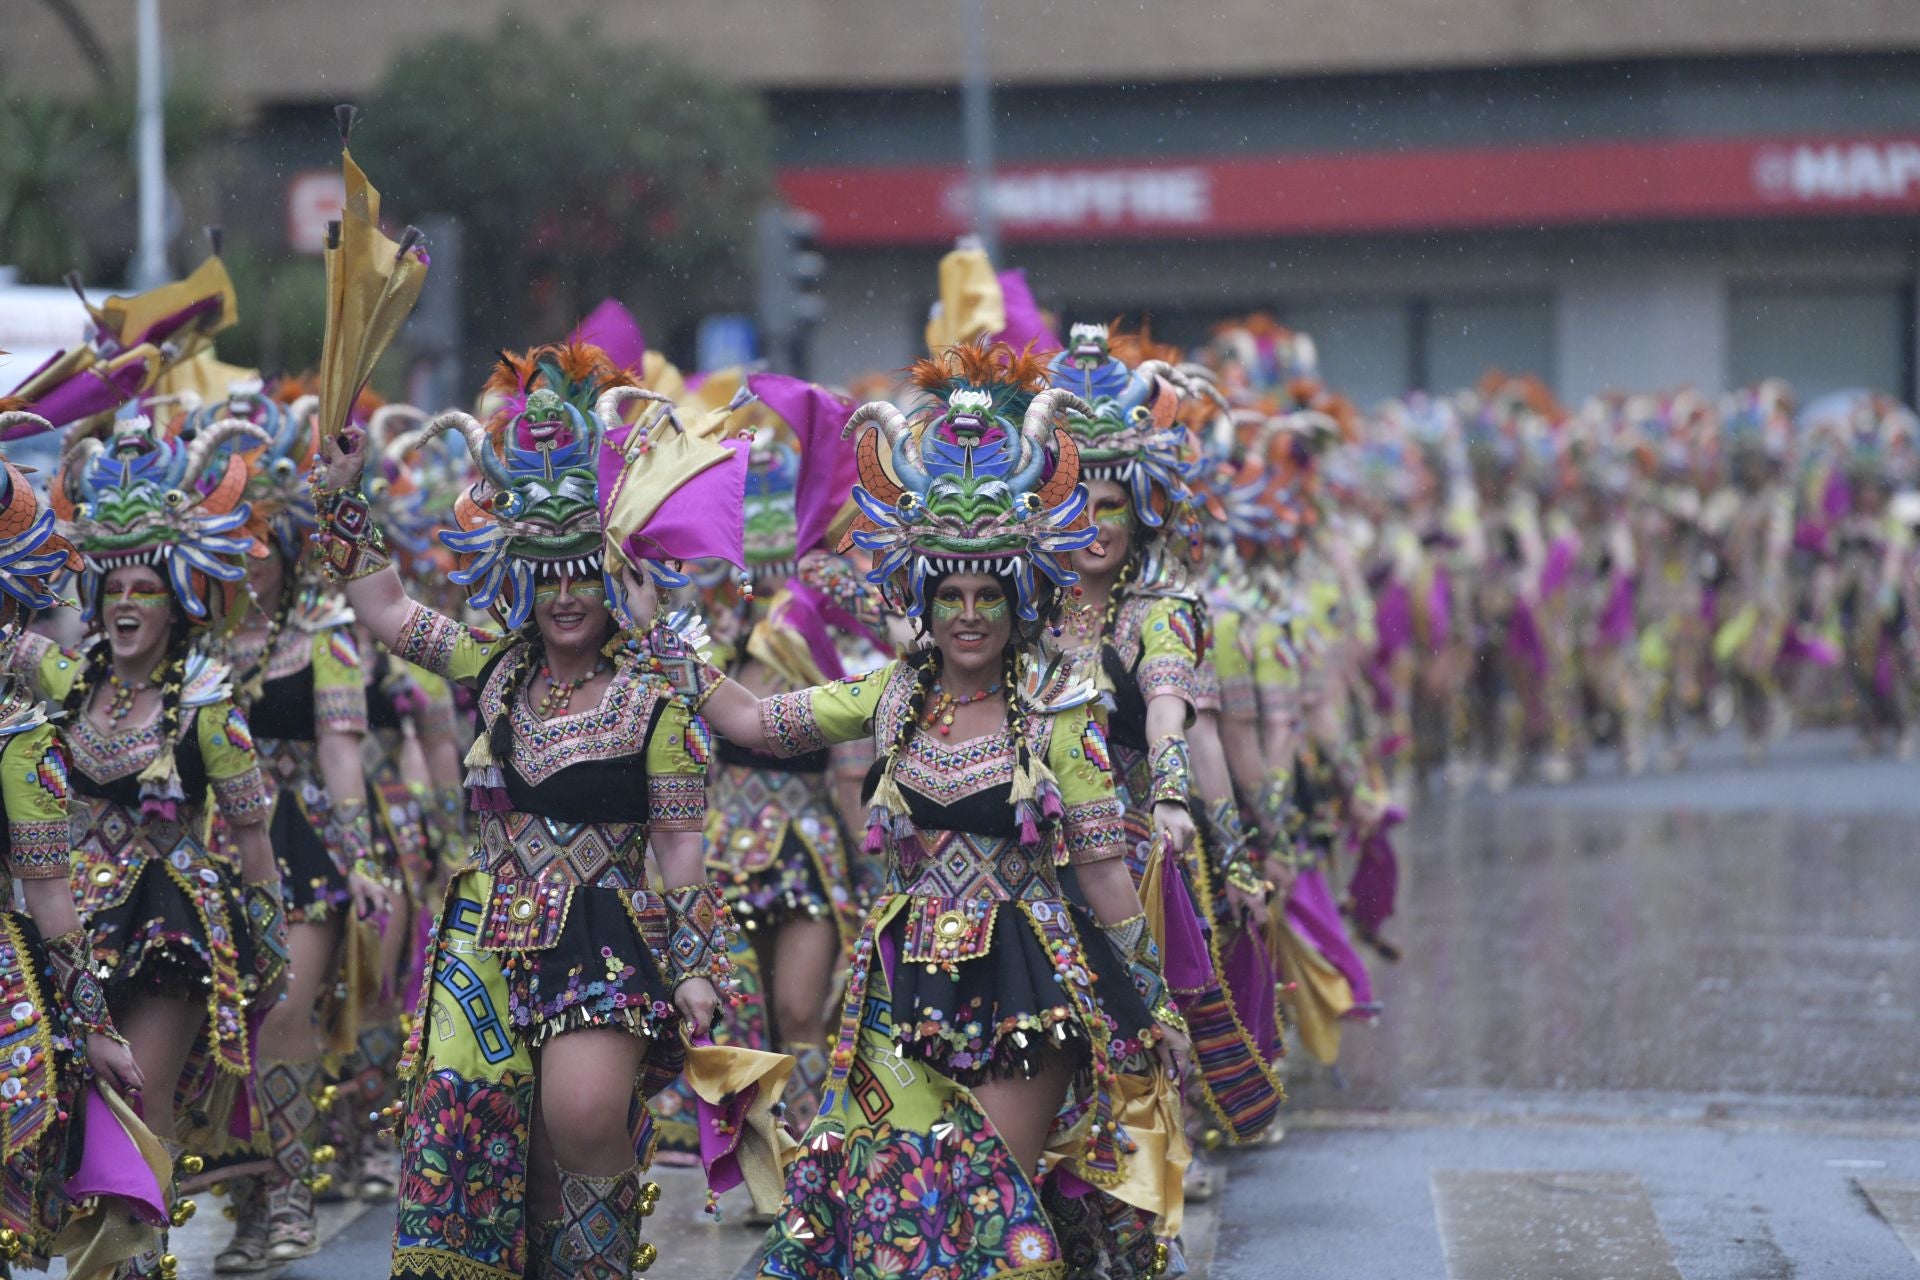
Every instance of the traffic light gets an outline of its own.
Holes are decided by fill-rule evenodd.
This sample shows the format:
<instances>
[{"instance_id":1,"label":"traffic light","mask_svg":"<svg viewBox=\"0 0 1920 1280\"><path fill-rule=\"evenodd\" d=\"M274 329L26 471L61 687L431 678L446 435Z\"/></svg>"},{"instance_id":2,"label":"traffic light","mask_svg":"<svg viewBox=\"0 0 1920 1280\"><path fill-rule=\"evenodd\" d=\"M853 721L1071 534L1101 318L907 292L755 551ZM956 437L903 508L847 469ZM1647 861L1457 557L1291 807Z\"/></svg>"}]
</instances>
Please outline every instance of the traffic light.
<instances>
[{"instance_id":1,"label":"traffic light","mask_svg":"<svg viewBox=\"0 0 1920 1280\"><path fill-rule=\"evenodd\" d=\"M771 362L791 373L807 376L811 333L825 315L825 301L822 293L827 263L817 246L820 221L815 215L774 203L763 208L757 221L756 313L765 351Z\"/></svg>"}]
</instances>

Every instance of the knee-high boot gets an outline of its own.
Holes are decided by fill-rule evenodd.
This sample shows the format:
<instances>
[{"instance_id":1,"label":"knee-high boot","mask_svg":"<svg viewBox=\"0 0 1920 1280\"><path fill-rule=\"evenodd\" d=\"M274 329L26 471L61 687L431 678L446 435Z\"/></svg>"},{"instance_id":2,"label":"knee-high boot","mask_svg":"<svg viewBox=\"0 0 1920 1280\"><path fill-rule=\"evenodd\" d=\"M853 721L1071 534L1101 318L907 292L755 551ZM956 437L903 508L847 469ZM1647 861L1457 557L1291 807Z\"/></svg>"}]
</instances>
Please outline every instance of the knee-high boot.
<instances>
[{"instance_id":1,"label":"knee-high boot","mask_svg":"<svg viewBox=\"0 0 1920 1280\"><path fill-rule=\"evenodd\" d=\"M257 1068L260 1094L276 1169L265 1176L268 1216L268 1255L277 1262L309 1256L316 1251L315 1191L325 1191L332 1179L320 1169L335 1158L333 1147L320 1141L322 1110L319 1097L324 1082L322 1064L317 1060L296 1062L261 1059Z\"/></svg>"},{"instance_id":2,"label":"knee-high boot","mask_svg":"<svg viewBox=\"0 0 1920 1280\"><path fill-rule=\"evenodd\" d=\"M548 1274L556 1280L623 1280L650 1267L658 1254L654 1246L641 1240L641 1219L653 1212L660 1190L657 1183L645 1182L638 1164L623 1173L604 1177L577 1174L558 1168L560 1192L560 1219L551 1244Z\"/></svg>"}]
</instances>

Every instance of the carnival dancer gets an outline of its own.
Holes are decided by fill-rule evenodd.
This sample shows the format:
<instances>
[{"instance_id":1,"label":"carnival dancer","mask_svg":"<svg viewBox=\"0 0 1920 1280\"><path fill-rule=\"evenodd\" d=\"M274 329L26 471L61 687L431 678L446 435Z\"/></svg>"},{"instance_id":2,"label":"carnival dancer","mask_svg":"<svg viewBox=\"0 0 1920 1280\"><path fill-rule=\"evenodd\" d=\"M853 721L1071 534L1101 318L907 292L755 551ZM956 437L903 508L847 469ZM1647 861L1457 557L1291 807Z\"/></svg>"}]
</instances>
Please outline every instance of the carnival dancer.
<instances>
[{"instance_id":1,"label":"carnival dancer","mask_svg":"<svg viewBox=\"0 0 1920 1280\"><path fill-rule=\"evenodd\" d=\"M467 627L412 600L390 564L357 483L367 452L355 427L328 435L325 475L315 482L324 562L342 579L359 620L398 657L478 690L483 729L468 760L476 847L447 894L422 1007L402 1065L402 1161L394 1274L508 1279L542 1268L573 1277L623 1277L655 1256L639 1229L659 1190L641 1179L652 1145L645 1100L681 1070L683 1033L703 1034L715 1017L731 928L720 892L704 877L702 840L708 738L661 672L661 661L687 652L671 630L623 634L608 607L601 548L602 438L610 433L652 464L638 469L652 521L689 531L673 556L724 552L727 509L691 511L716 499L700 485L733 469L731 508L738 520L740 479L731 449L665 425L634 442L619 416L623 404L650 397L592 346L568 345L504 357L489 385L505 399L488 426L458 412L441 415L428 430L460 430L484 477L456 506L461 528L444 536L467 564L456 576L506 627L502 633ZM627 601L632 616L651 622L659 584L685 580L661 561ZM647 885L649 850L665 878L663 891ZM472 1175L449 1179L444 1171L466 1162Z\"/></svg>"},{"instance_id":2,"label":"carnival dancer","mask_svg":"<svg viewBox=\"0 0 1920 1280\"><path fill-rule=\"evenodd\" d=\"M115 421L106 439L83 435L69 440L53 483L53 505L88 564L79 581L86 615L103 629L83 654L63 651L41 637L23 633L10 648L9 668L65 711L74 791L72 885L108 997L146 1087L141 1116L178 1157L176 1102L210 1135L248 1137L252 1112L249 1012L275 999L286 959L282 885L265 827L272 796L261 779L246 718L232 700L225 669L202 649L204 627L245 577L246 465L236 457L211 467L224 442L260 435L253 425L231 419L212 423L189 445L140 416ZM209 794L232 833L238 866L206 846ZM126 1265L129 1275L167 1275L174 1269L163 1242ZM178 1161L181 1173L199 1172L199 1154Z\"/></svg>"},{"instance_id":3,"label":"carnival dancer","mask_svg":"<svg viewBox=\"0 0 1920 1280\"><path fill-rule=\"evenodd\" d=\"M1198 546L1197 512L1188 482L1188 435L1176 418L1184 399L1204 399L1211 378L1154 357L1127 367L1105 325L1076 324L1048 371L1050 382L1085 399L1093 413L1067 415L1067 428L1076 443L1097 537L1070 559L1079 580L1070 590L1052 647L1075 655L1100 672L1099 683L1115 700L1109 726L1117 784L1127 812L1131 870L1142 884L1161 885L1168 915L1161 938L1173 994L1198 1050L1200 1097L1218 1125L1236 1141L1257 1139L1276 1115L1285 1091L1269 1063L1278 1051L1269 959L1249 924L1264 917L1268 888L1253 866L1219 732L1220 683L1209 660L1206 607L1188 578L1188 561ZM1204 1200L1215 1189L1205 1165L1197 1159L1186 1180L1191 1197ZM1230 955L1243 978L1237 987L1229 976ZM1141 351L1140 340L1121 334L1128 348Z\"/></svg>"},{"instance_id":4,"label":"carnival dancer","mask_svg":"<svg viewBox=\"0 0 1920 1280\"><path fill-rule=\"evenodd\" d=\"M302 562L313 520L303 475L310 449L312 396L286 406L254 386L239 384L226 397L189 414L186 428L201 433L222 418L251 422L267 437L263 448L236 450L250 468L245 495L252 510L256 555L248 563L247 602L224 646L236 685L235 700L246 712L264 774L276 795L269 830L286 888L290 959L286 997L256 1030L256 1091L265 1114L272 1172L233 1180L237 1221L233 1239L215 1260L220 1272L252 1272L316 1250L314 1188L334 1154L322 1137L326 1053L343 1054L354 1047L365 982L362 963L348 964L349 915L370 935L354 944L363 963L372 932L390 909L384 874L374 858L359 744L367 731L363 676L345 605Z\"/></svg>"},{"instance_id":5,"label":"carnival dancer","mask_svg":"<svg viewBox=\"0 0 1920 1280\"><path fill-rule=\"evenodd\" d=\"M852 862L859 848L843 821L837 783L846 747L780 760L722 739L716 746L707 828L709 870L722 885L751 950L738 967L751 970L750 995L727 1022L727 1041L791 1055L796 1062L783 1099L796 1133L810 1124L826 1074L828 1000L859 928L862 908ZM874 597L849 564L829 557L824 544L852 489L853 453L839 435L854 406L815 386L779 375L753 374L743 380L744 401L728 426L753 432L746 492L745 547L750 582L726 671L747 689L763 697L825 683L845 674L835 634L882 646Z\"/></svg>"},{"instance_id":6,"label":"carnival dancer","mask_svg":"<svg viewBox=\"0 0 1920 1280\"><path fill-rule=\"evenodd\" d=\"M1794 493L1782 479L1790 463L1792 394L1786 383L1771 381L1736 394L1721 419L1727 485L1715 494L1703 514L1703 525L1714 538L1717 566L1713 581L1719 620L1713 639L1713 655L1731 688L1749 765L1763 762L1772 739L1786 729L1786 709L1780 695L1778 676L1783 647L1792 618L1789 564L1794 534Z\"/></svg>"},{"instance_id":7,"label":"carnival dancer","mask_svg":"<svg viewBox=\"0 0 1920 1280\"><path fill-rule=\"evenodd\" d=\"M96 1265L117 1263L142 1251L147 1242L128 1232L118 1252L102 1256L94 1252L95 1230L80 1244L76 1224L126 1216L117 1206L104 1212L76 1203L68 1182L85 1158L111 1160L111 1174L123 1189L138 1184L140 1145L158 1145L118 1098L139 1096L145 1080L128 1040L119 1033L99 974L90 936L78 915L70 882L70 767L57 728L26 681L0 675L0 802L5 818L0 878L6 909L0 912L0 1003L13 1010L12 1042L29 1050L0 1061L0 1084L9 1153L0 1170L0 1260L43 1267L57 1247ZM49 581L83 565L20 470L0 457L0 645L18 642L23 612L60 606ZM150 1182L149 1210L157 1217L168 1207L159 1197L171 1156ZM0 410L0 433L13 426L44 430L28 413ZM18 880L25 911L13 908L13 881Z\"/></svg>"},{"instance_id":8,"label":"carnival dancer","mask_svg":"<svg viewBox=\"0 0 1920 1280\"><path fill-rule=\"evenodd\" d=\"M699 671L701 712L727 739L788 757L869 736L880 756L869 777L867 844L887 854L889 880L860 934L821 1110L787 1176L786 1202L770 1235L762 1275L809 1278L898 1274L1149 1274L1165 1256L1154 1236L1177 1232L1184 1145L1170 1083L1152 1070L1186 1047L1125 862L1125 838L1093 685L1069 663L1043 663L1035 650L1057 589L1074 583L1063 556L1093 539L1073 441L1053 425L1062 408L1088 409L1066 391L1038 391L1040 362L1000 346L957 358L979 368L977 381L955 390L943 375L914 422L888 402L863 405L847 425L861 434L853 542L876 557L870 580L923 629L928 646L871 674L761 700L711 666ZM891 446L892 476L880 460L882 438Z\"/></svg>"}]
</instances>

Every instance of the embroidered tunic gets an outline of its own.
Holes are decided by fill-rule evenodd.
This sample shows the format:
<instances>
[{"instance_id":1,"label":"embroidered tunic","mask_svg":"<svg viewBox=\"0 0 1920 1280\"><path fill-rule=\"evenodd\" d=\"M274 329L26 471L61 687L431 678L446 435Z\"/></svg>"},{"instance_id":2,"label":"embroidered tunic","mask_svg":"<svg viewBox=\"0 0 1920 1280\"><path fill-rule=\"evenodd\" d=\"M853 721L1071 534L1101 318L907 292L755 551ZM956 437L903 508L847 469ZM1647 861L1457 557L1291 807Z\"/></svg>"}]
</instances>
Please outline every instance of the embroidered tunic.
<instances>
[{"instance_id":1,"label":"embroidered tunic","mask_svg":"<svg viewBox=\"0 0 1920 1280\"><path fill-rule=\"evenodd\" d=\"M986 1125L969 1087L997 1075L1034 1073L1053 1054L1084 1066L1065 1127L1086 1139L1072 1167L1094 1185L1115 1185L1127 1156L1115 1139L1111 1072L1158 1033L1118 954L1063 886L1078 865L1122 857L1124 840L1105 732L1095 715L1093 682L1063 682L1025 699L1027 746L1057 777L1063 812L1036 849L1020 845L1010 799L1017 758L1010 729L953 744L918 729L908 735L894 775L912 813L909 832L888 835L886 884L858 939L826 1093L806 1151L789 1167L785 1202L761 1274L772 1277L878 1276L890 1268L971 1276L1065 1274L1066 1247L1041 1194ZM879 749L892 742L909 712L916 672L896 661L872 673L761 701L761 721L771 751L793 757L869 736ZM844 1135L844 1145L819 1145L829 1135Z\"/></svg>"},{"instance_id":2,"label":"embroidered tunic","mask_svg":"<svg viewBox=\"0 0 1920 1280\"><path fill-rule=\"evenodd\" d=\"M243 1082L252 1074L245 1014L257 986L254 944L248 926L239 867L206 845L208 794L228 823L260 822L272 799L257 766L251 731L214 668L187 678L174 752L185 795L177 820L143 817L138 774L161 755L160 719L110 732L99 729L84 711L72 717L63 736L70 755L72 880L78 908L109 991L160 990L205 1001L207 1066L231 1081ZM85 660L39 636L27 634L13 646L13 669L29 677L41 698L60 703L80 677Z\"/></svg>"},{"instance_id":3,"label":"embroidered tunic","mask_svg":"<svg viewBox=\"0 0 1920 1280\"><path fill-rule=\"evenodd\" d=\"M477 687L482 727L508 806L476 811L472 847L448 891L428 959L430 979L399 1073L405 1092L394 1274L467 1280L517 1280L528 1268L527 1186L538 1045L577 1026L613 1026L649 1040L633 1103L632 1139L637 1162L650 1161L655 1127L644 1101L678 1076L684 1057L664 959L669 933L665 903L647 877L646 838L651 831L700 831L705 815L706 730L662 677L622 660L596 707L542 721L526 703L527 640L476 630L416 604L392 647L395 656L460 684ZM464 1134L487 1134L486 1178L448 1179L445 1171L459 1161L483 1159Z\"/></svg>"},{"instance_id":4,"label":"embroidered tunic","mask_svg":"<svg viewBox=\"0 0 1920 1280\"><path fill-rule=\"evenodd\" d=\"M77 1107L85 1080L85 1033L68 1028L66 1008L50 980L39 930L24 912L0 909L0 1008L11 1010L10 1028L0 1040L0 1213L0 1227L19 1233L25 1259L46 1259L68 1206L63 1193L70 1140L80 1136L63 1118ZM0 694L0 802L4 802L5 822L0 828L0 901L14 902L12 879L66 879L69 874L69 770L54 727L43 717L34 699L10 680Z\"/></svg>"}]
</instances>

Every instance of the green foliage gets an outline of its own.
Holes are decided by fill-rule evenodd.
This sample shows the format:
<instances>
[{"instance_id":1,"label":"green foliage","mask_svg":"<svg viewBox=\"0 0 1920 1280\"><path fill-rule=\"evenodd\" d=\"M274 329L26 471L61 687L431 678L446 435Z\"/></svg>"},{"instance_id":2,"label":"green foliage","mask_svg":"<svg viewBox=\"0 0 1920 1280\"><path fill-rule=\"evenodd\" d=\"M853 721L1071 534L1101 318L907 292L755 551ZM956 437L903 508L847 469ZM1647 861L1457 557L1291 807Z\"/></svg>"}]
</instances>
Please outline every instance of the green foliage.
<instances>
[{"instance_id":1,"label":"green foliage","mask_svg":"<svg viewBox=\"0 0 1920 1280\"><path fill-rule=\"evenodd\" d=\"M43 93L11 91L0 85L0 262L17 267L25 283L55 283L75 269L91 284L123 257L135 235L131 198L136 186L131 141L136 113L132 87L126 84L83 100L67 100ZM171 175L189 165L214 138L226 109L205 72L188 63L177 70L167 86L164 106L166 153Z\"/></svg>"},{"instance_id":2,"label":"green foliage","mask_svg":"<svg viewBox=\"0 0 1920 1280\"><path fill-rule=\"evenodd\" d=\"M218 338L217 347L221 360L260 369L263 374L302 373L317 369L324 332L326 294L323 262L318 257L285 251L266 251L248 241L229 237L222 255L239 297L239 323Z\"/></svg>"},{"instance_id":3,"label":"green foliage","mask_svg":"<svg viewBox=\"0 0 1920 1280\"><path fill-rule=\"evenodd\" d=\"M610 47L589 25L554 32L506 18L491 34L443 36L400 56L370 100L353 140L355 155L386 194L388 210L457 215L465 230L467 335L474 346L517 345L560 337L537 326L569 323L604 296L683 298L689 280L732 264L746 242L754 208L770 186L770 130L759 98L637 48Z\"/></svg>"},{"instance_id":4,"label":"green foliage","mask_svg":"<svg viewBox=\"0 0 1920 1280\"><path fill-rule=\"evenodd\" d=\"M26 283L57 283L67 271L89 266L88 245L72 207L90 183L98 180L108 160L84 109L43 95L0 93L0 261L17 267Z\"/></svg>"}]
</instances>

